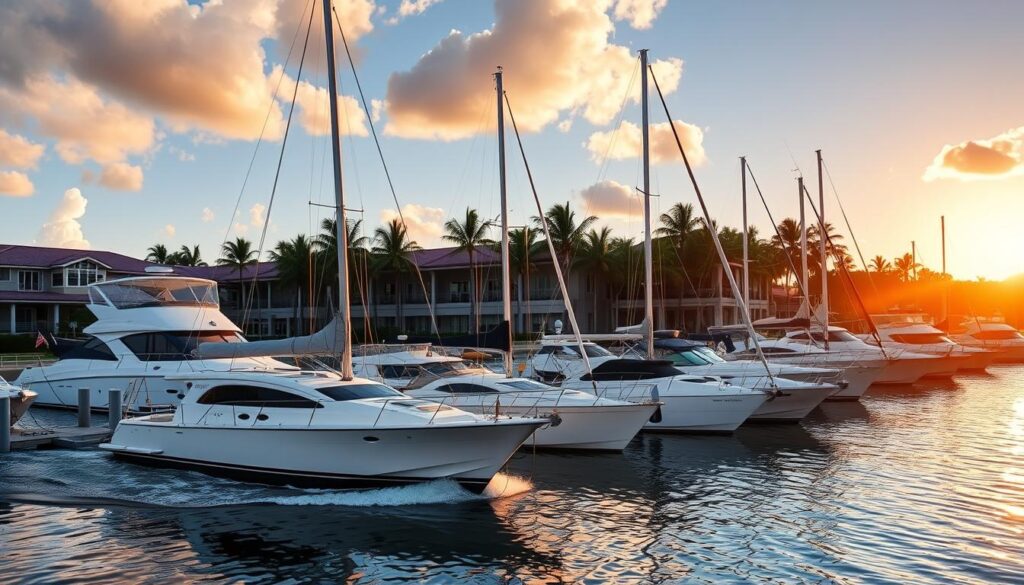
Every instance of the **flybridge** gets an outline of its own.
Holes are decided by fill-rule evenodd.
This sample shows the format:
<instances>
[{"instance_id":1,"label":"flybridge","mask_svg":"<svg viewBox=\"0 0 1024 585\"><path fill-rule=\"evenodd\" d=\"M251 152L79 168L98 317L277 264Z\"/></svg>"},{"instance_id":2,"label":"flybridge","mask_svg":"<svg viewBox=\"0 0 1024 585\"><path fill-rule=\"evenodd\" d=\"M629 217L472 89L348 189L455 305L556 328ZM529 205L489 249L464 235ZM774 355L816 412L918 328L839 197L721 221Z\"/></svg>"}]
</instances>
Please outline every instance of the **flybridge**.
<instances>
[{"instance_id":1,"label":"flybridge","mask_svg":"<svg viewBox=\"0 0 1024 585\"><path fill-rule=\"evenodd\" d=\"M176 306L219 308L217 285L214 281L196 278L157 276L147 276L121 279L93 284L88 289L90 304L111 307L121 310L125 309Z\"/></svg>"}]
</instances>

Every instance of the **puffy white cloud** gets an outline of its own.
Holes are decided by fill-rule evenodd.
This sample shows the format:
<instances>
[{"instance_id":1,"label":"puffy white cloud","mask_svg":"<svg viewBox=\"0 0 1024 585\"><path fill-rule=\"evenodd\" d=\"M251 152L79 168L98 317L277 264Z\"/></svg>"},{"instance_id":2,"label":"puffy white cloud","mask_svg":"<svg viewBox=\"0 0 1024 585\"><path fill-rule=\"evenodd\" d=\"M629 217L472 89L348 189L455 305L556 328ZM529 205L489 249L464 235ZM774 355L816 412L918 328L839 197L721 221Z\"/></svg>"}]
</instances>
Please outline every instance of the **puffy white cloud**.
<instances>
[{"instance_id":1,"label":"puffy white cloud","mask_svg":"<svg viewBox=\"0 0 1024 585\"><path fill-rule=\"evenodd\" d=\"M624 121L617 131L599 131L591 134L585 145L595 162L602 162L606 157L613 160L632 158L639 158L642 154L642 133L639 125ZM682 162L678 152L678 148L670 126L666 123L652 124L649 135L651 163ZM674 124L688 158L693 165L700 165L707 161L703 145L703 132L699 127L676 119Z\"/></svg>"},{"instance_id":2,"label":"puffy white cloud","mask_svg":"<svg viewBox=\"0 0 1024 585\"><path fill-rule=\"evenodd\" d=\"M138 191L142 189L143 183L143 172L141 167L122 162L118 162L104 166L99 177L99 184L111 189L125 191Z\"/></svg>"},{"instance_id":3,"label":"puffy white cloud","mask_svg":"<svg viewBox=\"0 0 1024 585\"><path fill-rule=\"evenodd\" d=\"M36 240L42 245L56 247L80 249L89 249L91 244L85 239L81 225L79 221L85 215L87 200L78 188L72 188L65 191L63 197L56 208L51 214L47 222L43 224Z\"/></svg>"},{"instance_id":4,"label":"puffy white cloud","mask_svg":"<svg viewBox=\"0 0 1024 585\"><path fill-rule=\"evenodd\" d=\"M454 29L408 71L390 75L387 91L388 134L412 138L461 139L494 126L480 127L481 112L494 101L492 74L498 65L504 66L506 89L512 102L519 127L524 131L536 131L557 120L561 111L577 112L594 124L608 124L617 113L638 63L629 48L608 42L615 28L608 13L610 2L583 0L495 0L496 21L492 29L468 35ZM670 93L677 88L684 64L678 58L653 62L663 92ZM629 98L639 100L639 83L634 83Z\"/></svg>"},{"instance_id":5,"label":"puffy white cloud","mask_svg":"<svg viewBox=\"0 0 1024 585\"><path fill-rule=\"evenodd\" d=\"M254 227L262 227L266 220L266 206L261 203L255 203L249 210L250 225Z\"/></svg>"},{"instance_id":6,"label":"puffy white cloud","mask_svg":"<svg viewBox=\"0 0 1024 585\"><path fill-rule=\"evenodd\" d=\"M289 97L295 92L298 113L297 120L307 133L314 136L330 135L329 116L329 96L326 88L315 86L306 81L299 82L297 93L294 80L286 75L282 81L282 94ZM339 118L339 130L342 135L369 136L365 113L357 100L350 96L340 95L338 100Z\"/></svg>"},{"instance_id":7,"label":"puffy white cloud","mask_svg":"<svg viewBox=\"0 0 1024 585\"><path fill-rule=\"evenodd\" d=\"M993 179L997 179L1024 174L1024 126L1008 131L990 139L972 140L955 145L945 145L926 169L922 178L926 181L941 179L958 179L963 181Z\"/></svg>"},{"instance_id":8,"label":"puffy white cloud","mask_svg":"<svg viewBox=\"0 0 1024 585\"><path fill-rule=\"evenodd\" d=\"M5 195L17 197L24 197L31 196L34 192L34 185L26 174L16 171L0 171L0 195Z\"/></svg>"},{"instance_id":9,"label":"puffy white cloud","mask_svg":"<svg viewBox=\"0 0 1024 585\"><path fill-rule=\"evenodd\" d=\"M215 219L215 215L212 209L207 207L202 210L201 219L202 222L207 223L211 222Z\"/></svg>"},{"instance_id":10,"label":"puffy white cloud","mask_svg":"<svg viewBox=\"0 0 1024 585\"><path fill-rule=\"evenodd\" d=\"M9 133L0 127L0 165L22 168L34 168L45 150L45 146L41 144L36 144L19 135Z\"/></svg>"},{"instance_id":11,"label":"puffy white cloud","mask_svg":"<svg viewBox=\"0 0 1024 585\"><path fill-rule=\"evenodd\" d=\"M278 54L283 59L286 55L293 38L296 38L296 31L301 29L296 44L296 51L300 47L310 15L307 0L280 0L276 9L276 36L278 40ZM334 8L344 28L344 33L350 44L350 48L358 54L358 49L353 43L374 29L372 18L378 11L376 3L371 0L334 0ZM313 1L313 30L310 35L309 46L318 49L324 47L322 1ZM318 68L320 73L326 71L323 58L311 60L307 54L307 65L311 68ZM343 64L344 54L340 37L337 33L337 18L335 23L338 63Z\"/></svg>"},{"instance_id":12,"label":"puffy white cloud","mask_svg":"<svg viewBox=\"0 0 1024 585\"><path fill-rule=\"evenodd\" d=\"M62 81L48 75L28 78L21 87L16 88L0 86L0 105L8 111L32 116L37 120L40 133L55 138L57 142L55 149L62 159L74 165L91 159L104 164L122 161L127 155L145 153L155 144L155 125L152 118L134 112L121 103L104 99L96 88L73 79Z\"/></svg>"},{"instance_id":13,"label":"puffy white cloud","mask_svg":"<svg viewBox=\"0 0 1024 585\"><path fill-rule=\"evenodd\" d=\"M402 0L397 13L402 17L406 17L421 14L433 5L438 4L443 0Z\"/></svg>"},{"instance_id":14,"label":"puffy white cloud","mask_svg":"<svg viewBox=\"0 0 1024 585\"><path fill-rule=\"evenodd\" d=\"M638 29L646 29L650 28L660 12L667 4L668 0L615 0L614 13L616 20L628 21L633 28Z\"/></svg>"},{"instance_id":15,"label":"puffy white cloud","mask_svg":"<svg viewBox=\"0 0 1024 585\"><path fill-rule=\"evenodd\" d=\"M446 215L443 209L410 203L402 206L401 211L401 217L404 218L408 236L422 246L437 245L440 241L440 237L443 231L443 223ZM394 219L400 219L399 213L393 209L385 209L380 212L380 219L381 223L387 223Z\"/></svg>"},{"instance_id":16,"label":"puffy white cloud","mask_svg":"<svg viewBox=\"0 0 1024 585\"><path fill-rule=\"evenodd\" d=\"M612 180L604 180L587 187L580 192L580 196L587 206L587 213L602 216L630 217L641 214L643 209L641 200L638 192L627 186Z\"/></svg>"},{"instance_id":17,"label":"puffy white cloud","mask_svg":"<svg viewBox=\"0 0 1024 585\"><path fill-rule=\"evenodd\" d=\"M174 237L176 233L176 227L172 224L166 224L163 229L164 234L169 237Z\"/></svg>"}]
</instances>

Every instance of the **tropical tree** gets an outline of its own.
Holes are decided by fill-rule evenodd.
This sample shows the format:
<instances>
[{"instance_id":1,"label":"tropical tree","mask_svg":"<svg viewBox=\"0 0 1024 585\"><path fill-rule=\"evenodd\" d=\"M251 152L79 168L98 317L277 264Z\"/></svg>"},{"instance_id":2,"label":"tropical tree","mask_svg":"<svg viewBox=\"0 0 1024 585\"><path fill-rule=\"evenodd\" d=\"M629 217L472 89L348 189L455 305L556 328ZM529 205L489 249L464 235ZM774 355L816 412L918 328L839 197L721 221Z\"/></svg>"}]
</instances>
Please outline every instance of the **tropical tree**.
<instances>
[{"instance_id":1,"label":"tropical tree","mask_svg":"<svg viewBox=\"0 0 1024 585\"><path fill-rule=\"evenodd\" d=\"M530 272L535 267L534 260L545 246L544 241L537 241L539 231L528 227L509 230L509 250L510 276L516 279L517 285L522 292L520 296L526 299L526 331L532 330L532 313L530 307Z\"/></svg>"},{"instance_id":2,"label":"tropical tree","mask_svg":"<svg viewBox=\"0 0 1024 585\"><path fill-rule=\"evenodd\" d=\"M372 250L375 270L393 272L396 276L395 280L397 313L399 327L403 322L403 310L401 285L401 275L409 270L411 263L409 256L413 252L421 248L416 242L409 239L406 227L399 219L395 218L383 227L378 227L375 231Z\"/></svg>"},{"instance_id":3,"label":"tropical tree","mask_svg":"<svg viewBox=\"0 0 1024 585\"><path fill-rule=\"evenodd\" d=\"M161 244L155 244L147 249L147 253L146 260L154 263L168 265L173 264L174 256L173 254L169 253L165 245Z\"/></svg>"},{"instance_id":4,"label":"tropical tree","mask_svg":"<svg viewBox=\"0 0 1024 585\"><path fill-rule=\"evenodd\" d=\"M461 222L455 218L448 219L444 225L445 232L442 239L455 245L453 252L465 252L468 256L470 272L470 302L471 314L470 321L474 327L474 331L479 331L480 322L478 301L479 295L479 276L476 269L475 259L478 248L493 245L493 241L486 236L493 224L490 220L482 221L476 210L467 207L463 221Z\"/></svg>"},{"instance_id":5,"label":"tropical tree","mask_svg":"<svg viewBox=\"0 0 1024 585\"><path fill-rule=\"evenodd\" d=\"M296 332L301 335L303 329L302 324L303 320L299 310L303 298L303 289L307 291L307 306L311 307L313 303L312 280L314 268L317 264L315 247L313 242L302 233L291 240L280 241L270 253L270 259L277 263L278 278L281 283L295 288L297 292L296 301L293 306L293 317L296 324Z\"/></svg>"},{"instance_id":6,"label":"tropical tree","mask_svg":"<svg viewBox=\"0 0 1024 585\"><path fill-rule=\"evenodd\" d=\"M677 274L679 287L677 296L678 304L677 311L681 316L685 284L687 277L687 271L683 261L685 254L685 247L690 236L698 227L701 223L696 216L694 208L692 204L675 203L666 213L662 213L659 217L661 226L655 230L655 235L666 238L671 242L675 257L672 263L677 269L673 271Z\"/></svg>"},{"instance_id":7,"label":"tropical tree","mask_svg":"<svg viewBox=\"0 0 1024 585\"><path fill-rule=\"evenodd\" d=\"M606 226L599 230L591 229L586 233L577 256L577 262L579 267L590 272L589 277L593 278L592 287L594 316L598 314L598 292L600 280L596 277L600 276L602 280L607 279L613 270L614 258L612 246L612 236L611 229ZM597 327L595 322L592 326Z\"/></svg>"},{"instance_id":8,"label":"tropical tree","mask_svg":"<svg viewBox=\"0 0 1024 585\"><path fill-rule=\"evenodd\" d=\"M568 269L571 264L574 253L581 243L585 233L590 229L597 220L595 216L584 217L577 225L575 212L571 210L568 200L565 204L555 204L545 212L543 220L546 224L559 261L564 269ZM537 217L531 219L538 228L543 228L542 218Z\"/></svg>"},{"instance_id":9,"label":"tropical tree","mask_svg":"<svg viewBox=\"0 0 1024 585\"><path fill-rule=\"evenodd\" d=\"M879 274L890 272L893 268L891 263L881 255L876 255L871 261L868 266L869 270L873 271Z\"/></svg>"},{"instance_id":10,"label":"tropical tree","mask_svg":"<svg viewBox=\"0 0 1024 585\"><path fill-rule=\"evenodd\" d=\"M370 242L368 237L362 235L362 219L358 220L347 220L348 268L350 279L350 284L355 286L366 310L366 300L363 292L367 275L369 251L367 247ZM325 282L335 282L337 278L337 241L336 220L332 218L324 218L321 222L321 229L319 234L312 238L311 245L317 253L317 268L314 272L314 281Z\"/></svg>"},{"instance_id":11,"label":"tropical tree","mask_svg":"<svg viewBox=\"0 0 1024 585\"><path fill-rule=\"evenodd\" d=\"M200 266L207 266L206 262L202 260L200 248L197 244L190 248L183 244L180 249L171 255L174 264L184 266L189 266L193 267Z\"/></svg>"},{"instance_id":12,"label":"tropical tree","mask_svg":"<svg viewBox=\"0 0 1024 585\"><path fill-rule=\"evenodd\" d=\"M235 269L238 276L240 300L240 304L243 308L246 304L245 289L243 278L243 272L246 266L256 263L258 254L256 250L253 249L252 242L242 237L238 237L233 241L227 241L222 244L221 253L221 257L216 261L219 266L229 266ZM243 321L243 330L245 325Z\"/></svg>"},{"instance_id":13,"label":"tropical tree","mask_svg":"<svg viewBox=\"0 0 1024 585\"><path fill-rule=\"evenodd\" d=\"M913 280L913 273L923 265L915 262L913 254L905 253L904 255L895 259L893 263L895 270L898 274L901 281L906 282Z\"/></svg>"}]
</instances>

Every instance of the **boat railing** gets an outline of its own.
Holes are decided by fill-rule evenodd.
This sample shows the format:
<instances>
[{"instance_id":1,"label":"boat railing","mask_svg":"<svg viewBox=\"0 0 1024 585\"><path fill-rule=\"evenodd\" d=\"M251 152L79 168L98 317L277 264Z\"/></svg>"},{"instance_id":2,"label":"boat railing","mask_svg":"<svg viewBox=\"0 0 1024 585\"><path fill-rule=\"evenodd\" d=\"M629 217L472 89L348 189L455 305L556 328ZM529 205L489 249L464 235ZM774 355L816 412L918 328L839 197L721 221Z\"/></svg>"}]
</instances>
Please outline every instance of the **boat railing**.
<instances>
[{"instance_id":1,"label":"boat railing","mask_svg":"<svg viewBox=\"0 0 1024 585\"><path fill-rule=\"evenodd\" d=\"M413 353L420 352L430 352L432 348L432 344L428 343L416 343L412 344L366 344L353 347L353 357L363 357L396 353L409 352Z\"/></svg>"}]
</instances>

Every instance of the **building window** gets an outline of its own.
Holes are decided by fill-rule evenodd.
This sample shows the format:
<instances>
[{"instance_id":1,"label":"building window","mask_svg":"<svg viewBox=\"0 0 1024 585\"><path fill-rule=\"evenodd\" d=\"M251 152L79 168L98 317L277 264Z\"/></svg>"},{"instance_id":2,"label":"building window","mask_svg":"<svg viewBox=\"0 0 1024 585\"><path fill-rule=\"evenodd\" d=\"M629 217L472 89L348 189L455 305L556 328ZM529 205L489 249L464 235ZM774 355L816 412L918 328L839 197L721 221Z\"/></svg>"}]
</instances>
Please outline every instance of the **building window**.
<instances>
[{"instance_id":1,"label":"building window","mask_svg":"<svg viewBox=\"0 0 1024 585\"><path fill-rule=\"evenodd\" d=\"M27 271L23 270L19 272L19 290L26 291L38 291L42 290L41 284L40 271Z\"/></svg>"},{"instance_id":2,"label":"building window","mask_svg":"<svg viewBox=\"0 0 1024 585\"><path fill-rule=\"evenodd\" d=\"M9 281L11 278L11 272L9 268L0 268L0 281Z\"/></svg>"},{"instance_id":3,"label":"building window","mask_svg":"<svg viewBox=\"0 0 1024 585\"><path fill-rule=\"evenodd\" d=\"M86 286L97 282L101 282L105 280L105 271L92 262L86 261L81 261L64 268L64 278L65 286L72 287Z\"/></svg>"},{"instance_id":4,"label":"building window","mask_svg":"<svg viewBox=\"0 0 1024 585\"><path fill-rule=\"evenodd\" d=\"M51 287L63 287L64 279L64 274L62 271L59 271L51 273Z\"/></svg>"},{"instance_id":5,"label":"building window","mask_svg":"<svg viewBox=\"0 0 1024 585\"><path fill-rule=\"evenodd\" d=\"M457 303L460 302L469 302L469 285L468 281L456 281L449 283L449 302Z\"/></svg>"}]
</instances>

